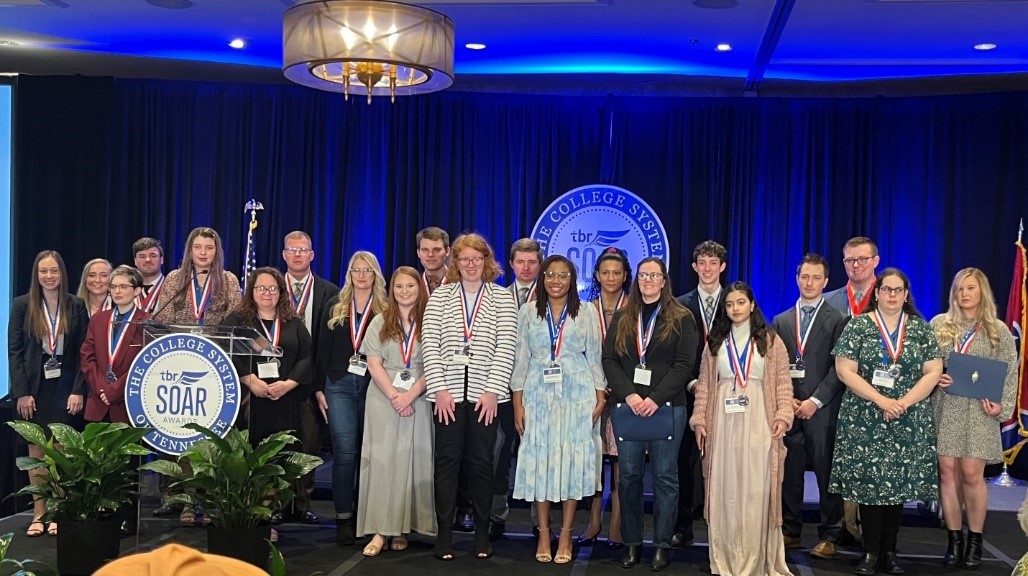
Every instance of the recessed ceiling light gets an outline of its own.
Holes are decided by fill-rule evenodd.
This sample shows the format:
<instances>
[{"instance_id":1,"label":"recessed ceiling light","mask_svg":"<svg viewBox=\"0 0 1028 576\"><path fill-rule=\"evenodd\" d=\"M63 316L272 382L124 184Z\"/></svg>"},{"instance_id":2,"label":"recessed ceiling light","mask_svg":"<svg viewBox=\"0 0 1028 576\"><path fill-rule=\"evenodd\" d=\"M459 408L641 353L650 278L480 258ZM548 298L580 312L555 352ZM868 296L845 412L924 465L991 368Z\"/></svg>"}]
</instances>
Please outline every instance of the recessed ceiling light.
<instances>
[{"instance_id":1,"label":"recessed ceiling light","mask_svg":"<svg viewBox=\"0 0 1028 576\"><path fill-rule=\"evenodd\" d=\"M247 43L244 39L238 38L232 40L229 44L230 47L237 49L241 49L246 47Z\"/></svg>"},{"instance_id":2,"label":"recessed ceiling light","mask_svg":"<svg viewBox=\"0 0 1028 576\"><path fill-rule=\"evenodd\" d=\"M980 43L973 46L975 50L983 51L987 51L995 49L998 46L994 43Z\"/></svg>"},{"instance_id":3,"label":"recessed ceiling light","mask_svg":"<svg viewBox=\"0 0 1028 576\"><path fill-rule=\"evenodd\" d=\"M732 46L730 44L726 43L719 43L715 46L715 50L721 52L725 52L730 51L732 50Z\"/></svg>"},{"instance_id":4,"label":"recessed ceiling light","mask_svg":"<svg viewBox=\"0 0 1028 576\"><path fill-rule=\"evenodd\" d=\"M468 43L464 45L466 49L475 50L482 50L486 48L486 45L482 43Z\"/></svg>"}]
</instances>

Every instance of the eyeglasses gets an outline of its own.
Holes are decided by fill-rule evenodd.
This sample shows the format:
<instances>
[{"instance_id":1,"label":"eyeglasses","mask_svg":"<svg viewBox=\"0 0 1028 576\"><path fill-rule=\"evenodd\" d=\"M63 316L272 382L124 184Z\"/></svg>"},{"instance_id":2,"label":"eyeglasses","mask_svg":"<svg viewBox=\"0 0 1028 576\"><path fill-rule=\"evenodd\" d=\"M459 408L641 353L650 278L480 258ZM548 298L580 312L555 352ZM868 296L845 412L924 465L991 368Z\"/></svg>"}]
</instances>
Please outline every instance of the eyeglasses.
<instances>
[{"instance_id":1,"label":"eyeglasses","mask_svg":"<svg viewBox=\"0 0 1028 576\"><path fill-rule=\"evenodd\" d=\"M904 287L894 287L882 286L878 289L881 293L889 295L898 295L904 293L907 289Z\"/></svg>"},{"instance_id":2,"label":"eyeglasses","mask_svg":"<svg viewBox=\"0 0 1028 576\"><path fill-rule=\"evenodd\" d=\"M459 264L463 266L474 265L481 265L484 261L484 257L471 257L469 258L458 258L457 260Z\"/></svg>"},{"instance_id":3,"label":"eyeglasses","mask_svg":"<svg viewBox=\"0 0 1028 576\"><path fill-rule=\"evenodd\" d=\"M115 284L111 283L109 289L113 292L125 290L130 291L135 289L135 286L131 284Z\"/></svg>"},{"instance_id":4,"label":"eyeglasses","mask_svg":"<svg viewBox=\"0 0 1028 576\"><path fill-rule=\"evenodd\" d=\"M557 272L547 271L543 273L543 274L546 279L551 280L556 279L565 280L570 277L571 273L567 271L561 272Z\"/></svg>"},{"instance_id":5,"label":"eyeglasses","mask_svg":"<svg viewBox=\"0 0 1028 576\"><path fill-rule=\"evenodd\" d=\"M305 255L314 251L308 248L296 247L284 248L284 251L295 255Z\"/></svg>"},{"instance_id":6,"label":"eyeglasses","mask_svg":"<svg viewBox=\"0 0 1028 576\"><path fill-rule=\"evenodd\" d=\"M661 273L657 272L641 272L636 275L639 280L653 280L664 279L665 275Z\"/></svg>"},{"instance_id":7,"label":"eyeglasses","mask_svg":"<svg viewBox=\"0 0 1028 576\"><path fill-rule=\"evenodd\" d=\"M875 257L857 257L855 258L847 258L843 259L844 265L851 267L858 264L862 266L869 264L867 263Z\"/></svg>"},{"instance_id":8,"label":"eyeglasses","mask_svg":"<svg viewBox=\"0 0 1028 576\"><path fill-rule=\"evenodd\" d=\"M375 271L370 268L353 268L349 270L352 275L367 275L371 274Z\"/></svg>"},{"instance_id":9,"label":"eyeglasses","mask_svg":"<svg viewBox=\"0 0 1028 576\"><path fill-rule=\"evenodd\" d=\"M279 290L278 286L274 285L267 286L259 285L254 287L254 291L256 292L272 294L272 295L277 294Z\"/></svg>"}]
</instances>

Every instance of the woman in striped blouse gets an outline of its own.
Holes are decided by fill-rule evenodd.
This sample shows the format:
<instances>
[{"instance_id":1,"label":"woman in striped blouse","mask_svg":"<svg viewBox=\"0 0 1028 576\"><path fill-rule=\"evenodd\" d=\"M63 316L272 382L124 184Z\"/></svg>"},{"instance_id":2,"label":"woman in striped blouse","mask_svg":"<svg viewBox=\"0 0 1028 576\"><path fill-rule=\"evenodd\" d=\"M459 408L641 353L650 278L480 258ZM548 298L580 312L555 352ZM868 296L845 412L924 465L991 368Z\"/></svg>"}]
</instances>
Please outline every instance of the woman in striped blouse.
<instances>
[{"instance_id":1,"label":"woman in striped blouse","mask_svg":"<svg viewBox=\"0 0 1028 576\"><path fill-rule=\"evenodd\" d=\"M501 272L493 250L481 235L470 233L458 237L451 247L457 264L447 271L446 282L433 292L425 311L422 343L429 401L434 402L435 426L435 503L439 527L435 555L442 560L453 560L451 523L456 503L458 479L463 466L468 478L476 520L475 552L479 559L493 555L488 536L488 517L492 501L491 486L498 403L509 401L509 384L513 370L517 324L517 307L511 293L493 282Z\"/></svg>"}]
</instances>

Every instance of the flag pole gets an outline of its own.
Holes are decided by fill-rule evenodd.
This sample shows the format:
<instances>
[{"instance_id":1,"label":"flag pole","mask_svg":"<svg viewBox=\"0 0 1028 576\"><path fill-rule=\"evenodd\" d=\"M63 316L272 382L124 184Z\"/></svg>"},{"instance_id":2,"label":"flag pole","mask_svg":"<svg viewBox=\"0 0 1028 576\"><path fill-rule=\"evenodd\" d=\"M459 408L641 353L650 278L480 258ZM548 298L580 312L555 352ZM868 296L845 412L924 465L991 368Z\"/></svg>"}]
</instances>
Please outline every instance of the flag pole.
<instances>
[{"instance_id":1,"label":"flag pole","mask_svg":"<svg viewBox=\"0 0 1028 576\"><path fill-rule=\"evenodd\" d=\"M1007 457L1005 453L1002 462L1003 465L1001 474L989 482L993 485L1003 487L1016 487L1028 484L1009 475L1008 468ZM1024 228L1023 217L1019 221L1018 236L1016 246L1020 252L1022 249L1022 239ZM1024 439L1009 450L1014 450L1013 458L1016 458L1019 453L1019 447L1025 443ZM1025 342L1021 338L1019 356L1023 358ZM1020 391L1019 389L1018 400L1018 404L1015 408L1015 413L1020 414ZM1018 383L1020 389L1023 376L1019 374ZM1024 278L1022 278L1021 283L1022 291L1024 288ZM1021 362L1019 362L1019 369L1021 366ZM1022 301L1022 308L1024 304ZM1010 313L1008 310L1008 317Z\"/></svg>"},{"instance_id":2,"label":"flag pole","mask_svg":"<svg viewBox=\"0 0 1028 576\"><path fill-rule=\"evenodd\" d=\"M247 225L247 240L243 260L243 268L240 280L240 287L241 291L245 291L246 282L250 272L256 269L256 257L254 239L254 230L258 227L257 212L265 210L262 203L251 198L244 206L244 214L249 211L250 219Z\"/></svg>"}]
</instances>

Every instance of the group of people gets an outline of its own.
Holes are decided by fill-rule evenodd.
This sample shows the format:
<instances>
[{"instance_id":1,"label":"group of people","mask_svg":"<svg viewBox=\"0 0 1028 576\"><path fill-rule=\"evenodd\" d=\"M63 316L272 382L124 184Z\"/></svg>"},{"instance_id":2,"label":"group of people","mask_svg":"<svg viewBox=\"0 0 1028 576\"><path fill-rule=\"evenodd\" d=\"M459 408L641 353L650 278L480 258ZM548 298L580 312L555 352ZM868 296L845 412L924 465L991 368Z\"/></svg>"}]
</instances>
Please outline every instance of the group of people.
<instances>
[{"instance_id":1,"label":"group of people","mask_svg":"<svg viewBox=\"0 0 1028 576\"><path fill-rule=\"evenodd\" d=\"M405 549L411 532L435 538L435 557L453 561L453 530L474 531L474 557L487 559L506 528L512 455L516 453L513 498L531 502L539 562L572 562L574 514L580 500L590 499L590 521L578 544L593 545L601 531L604 457L611 463L608 545L622 550L621 566L631 569L643 558L643 470L648 456L653 480L653 571L667 567L672 548L693 544L694 468L701 467L713 574L789 574L784 550L800 546L803 473L809 467L817 477L820 517L815 557L832 558L846 535L861 536L864 550L856 574L903 574L895 548L904 502L940 498L950 536L945 564L975 569L980 563L987 496L982 468L1001 457L998 421L1014 410L1017 371L1012 334L997 318L994 296L981 270L963 269L954 278L948 311L928 322L917 312L907 275L893 267L876 274L879 254L871 239L856 236L842 248L847 285L826 294L830 267L822 256L806 254L797 268L798 302L768 322L746 282L722 283L728 252L715 241L702 242L691 255L699 286L676 299L663 260L647 257L632 267L624 251L610 246L599 255L590 274L586 302L580 297L575 263L560 255L545 257L534 239L517 240L507 256L516 278L507 288L495 284L504 269L486 238L472 232L451 240L444 230L429 226L415 237L423 272L403 265L386 278L374 253L359 250L350 257L342 288L313 274L314 247L304 231L286 234L282 254L287 273L266 266L251 272L240 297L239 279L225 269L220 236L211 228L191 231L180 267L163 277L163 246L146 237L133 244L134 268L96 259L85 265L78 296L70 295L64 262L54 250L37 254L29 293L14 300L9 329L12 392L21 418L38 422L128 421L123 396L126 374L144 335L135 321L148 318L174 325L233 325L255 327L284 352L274 367L236 358L237 369L250 394L248 426L254 443L276 431L297 430L305 451L318 452L319 421L327 423L333 451L332 482L338 542L347 546L368 535L364 556ZM997 359L1010 364L1001 403L950 396L944 366L952 350ZM298 521L318 523L309 505L309 479L292 506ZM29 537L58 530L41 522L44 504L37 500ZM182 509L181 521L195 523L199 510ZM553 503L560 506L559 528L550 524Z\"/></svg>"}]
</instances>

